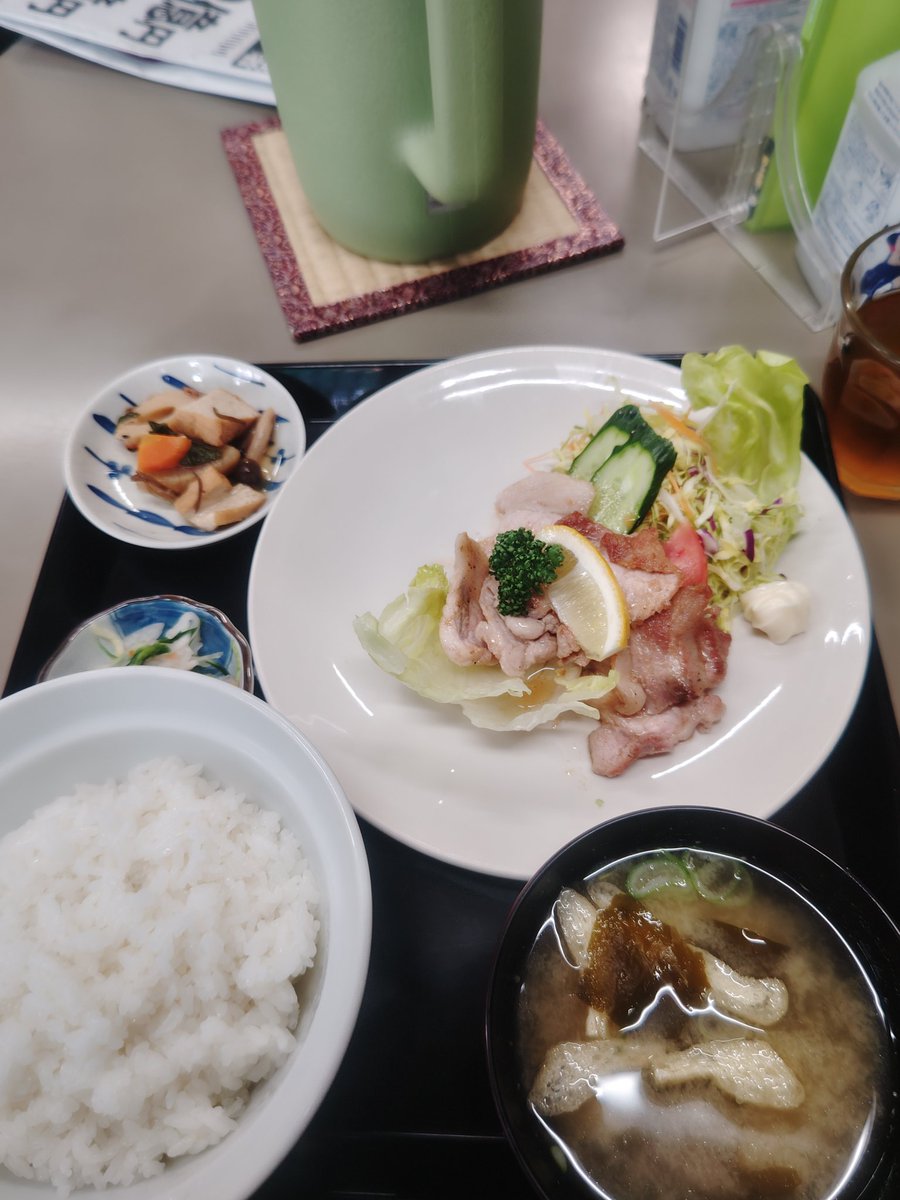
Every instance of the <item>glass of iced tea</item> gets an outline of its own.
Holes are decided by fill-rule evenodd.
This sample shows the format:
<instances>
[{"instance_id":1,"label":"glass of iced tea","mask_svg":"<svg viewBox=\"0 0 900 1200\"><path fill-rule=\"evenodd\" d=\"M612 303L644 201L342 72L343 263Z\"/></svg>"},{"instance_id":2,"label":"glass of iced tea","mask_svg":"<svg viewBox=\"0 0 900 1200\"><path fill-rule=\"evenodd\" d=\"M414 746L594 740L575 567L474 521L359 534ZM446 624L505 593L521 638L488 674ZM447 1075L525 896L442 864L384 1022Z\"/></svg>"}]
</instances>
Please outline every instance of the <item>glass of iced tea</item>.
<instances>
[{"instance_id":1,"label":"glass of iced tea","mask_svg":"<svg viewBox=\"0 0 900 1200\"><path fill-rule=\"evenodd\" d=\"M841 277L841 309L823 379L822 392L837 469L842 486L858 495L900 501L900 225L885 228L858 247L847 262Z\"/></svg>"}]
</instances>

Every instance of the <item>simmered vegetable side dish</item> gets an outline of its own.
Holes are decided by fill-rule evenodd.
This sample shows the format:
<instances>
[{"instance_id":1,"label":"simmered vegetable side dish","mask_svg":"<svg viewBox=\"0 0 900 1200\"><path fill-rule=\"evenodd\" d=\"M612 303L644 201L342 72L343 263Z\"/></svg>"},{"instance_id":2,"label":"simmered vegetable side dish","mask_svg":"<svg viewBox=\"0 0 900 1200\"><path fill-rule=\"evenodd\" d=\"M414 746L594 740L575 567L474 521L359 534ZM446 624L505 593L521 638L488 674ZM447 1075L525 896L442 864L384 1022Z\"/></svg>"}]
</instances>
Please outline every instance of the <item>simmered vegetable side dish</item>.
<instances>
[{"instance_id":1,"label":"simmered vegetable side dish","mask_svg":"<svg viewBox=\"0 0 900 1200\"><path fill-rule=\"evenodd\" d=\"M276 418L273 408L260 412L237 396L221 388L205 393L187 388L156 393L127 410L117 423L116 436L137 457L132 479L147 492L170 502L186 521L200 530L211 532L251 516L266 502L264 488Z\"/></svg>"}]
</instances>

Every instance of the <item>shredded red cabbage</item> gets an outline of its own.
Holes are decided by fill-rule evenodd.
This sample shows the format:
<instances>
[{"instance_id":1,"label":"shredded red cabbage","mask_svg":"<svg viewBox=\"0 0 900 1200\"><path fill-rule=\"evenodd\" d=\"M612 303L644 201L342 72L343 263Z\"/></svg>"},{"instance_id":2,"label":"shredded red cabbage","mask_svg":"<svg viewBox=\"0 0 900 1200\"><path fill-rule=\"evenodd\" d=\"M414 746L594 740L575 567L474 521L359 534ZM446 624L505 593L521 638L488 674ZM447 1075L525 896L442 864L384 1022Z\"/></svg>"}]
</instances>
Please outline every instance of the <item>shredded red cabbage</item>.
<instances>
[{"instance_id":1,"label":"shredded red cabbage","mask_svg":"<svg viewBox=\"0 0 900 1200\"><path fill-rule=\"evenodd\" d=\"M710 556L714 555L719 550L719 545L717 541L708 530L700 527L697 531L706 554Z\"/></svg>"}]
</instances>

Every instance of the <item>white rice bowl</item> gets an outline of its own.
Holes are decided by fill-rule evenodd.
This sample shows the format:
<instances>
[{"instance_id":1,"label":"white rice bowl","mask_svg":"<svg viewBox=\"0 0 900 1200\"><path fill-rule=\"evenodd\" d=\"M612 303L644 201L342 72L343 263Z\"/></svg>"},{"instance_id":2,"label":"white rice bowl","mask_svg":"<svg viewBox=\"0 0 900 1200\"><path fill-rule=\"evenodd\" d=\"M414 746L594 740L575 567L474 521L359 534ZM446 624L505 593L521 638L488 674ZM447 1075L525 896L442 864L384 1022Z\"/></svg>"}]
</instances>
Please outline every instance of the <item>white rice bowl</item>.
<instances>
[{"instance_id":1,"label":"white rice bowl","mask_svg":"<svg viewBox=\"0 0 900 1200\"><path fill-rule=\"evenodd\" d=\"M0 912L0 942L7 947L0 997L0 1162L28 1155L45 1175L73 1156L87 1176L107 1154L96 1151L93 1126L106 1125L118 1172L139 1176L162 1153L184 1152L156 1175L125 1186L79 1188L75 1197L206 1197L243 1200L266 1178L297 1140L330 1086L355 1023L367 971L371 926L371 900L365 854L354 816L327 766L290 724L249 694L197 675L146 667L138 672L100 671L47 682L0 701L0 829L9 868L0 880L0 905L26 893L31 859L45 877L38 890L56 893L67 909L39 900L30 918L49 938L63 932L70 946L65 987L59 985L59 967L21 940L8 911ZM0 1167L0 1200L33 1200L58 1194L50 1183L34 1183ZM111 1045L129 1028L155 1030L154 1051L134 1052L127 1066ZM35 1089L33 1072L22 1063L22 1047L41 1045L41 1085L30 1106L7 1107L17 1081L21 1095ZM76 1130L59 1137L77 1097L88 1095L92 1117L81 1104ZM204 969L191 972L184 961L186 927L198 952ZM121 866L127 861L139 886L122 900ZM25 826L34 812L53 802L51 815ZM218 1107L209 1098L224 1091L232 1100ZM116 863L116 845L128 845L127 857ZM302 971L297 990L287 981ZM188 905L180 897L192 883Z\"/></svg>"}]
</instances>

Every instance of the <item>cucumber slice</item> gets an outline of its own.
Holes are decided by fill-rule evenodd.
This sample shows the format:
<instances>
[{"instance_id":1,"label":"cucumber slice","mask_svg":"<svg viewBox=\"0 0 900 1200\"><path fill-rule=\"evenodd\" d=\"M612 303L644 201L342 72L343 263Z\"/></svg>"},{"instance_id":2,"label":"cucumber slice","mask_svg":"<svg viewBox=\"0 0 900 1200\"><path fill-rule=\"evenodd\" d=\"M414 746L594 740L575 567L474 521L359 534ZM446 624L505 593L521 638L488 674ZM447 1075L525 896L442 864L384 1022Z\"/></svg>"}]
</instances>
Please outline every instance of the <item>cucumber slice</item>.
<instances>
[{"instance_id":1,"label":"cucumber slice","mask_svg":"<svg viewBox=\"0 0 900 1200\"><path fill-rule=\"evenodd\" d=\"M635 405L625 405L616 410L573 461L568 473L575 477L590 480L617 447L624 444L649 427Z\"/></svg>"},{"instance_id":2,"label":"cucumber slice","mask_svg":"<svg viewBox=\"0 0 900 1200\"><path fill-rule=\"evenodd\" d=\"M605 462L591 477L597 494L587 514L594 520L617 533L631 533L641 523L655 500L664 477L674 465L676 452L672 443L648 428L640 437L616 448Z\"/></svg>"},{"instance_id":3,"label":"cucumber slice","mask_svg":"<svg viewBox=\"0 0 900 1200\"><path fill-rule=\"evenodd\" d=\"M688 874L678 858L666 852L661 852L638 862L629 872L626 882L626 890L633 898L642 900L662 894L685 897L693 894L694 889Z\"/></svg>"}]
</instances>

